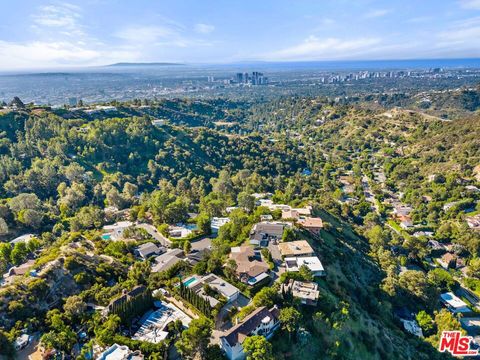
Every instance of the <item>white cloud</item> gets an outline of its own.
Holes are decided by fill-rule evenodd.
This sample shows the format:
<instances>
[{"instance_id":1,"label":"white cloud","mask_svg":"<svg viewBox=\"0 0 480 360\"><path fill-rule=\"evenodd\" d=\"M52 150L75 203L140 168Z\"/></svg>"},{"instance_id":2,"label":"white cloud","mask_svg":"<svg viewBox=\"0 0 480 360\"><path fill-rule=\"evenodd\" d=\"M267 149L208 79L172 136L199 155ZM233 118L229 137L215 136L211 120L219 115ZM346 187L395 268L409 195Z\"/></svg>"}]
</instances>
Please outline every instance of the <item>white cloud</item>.
<instances>
[{"instance_id":1,"label":"white cloud","mask_svg":"<svg viewBox=\"0 0 480 360\"><path fill-rule=\"evenodd\" d=\"M470 48L476 48L480 50L478 39L480 39L480 17L473 18L467 19L453 23L448 30L440 33L439 36L440 41L439 45L442 46L465 45Z\"/></svg>"},{"instance_id":2,"label":"white cloud","mask_svg":"<svg viewBox=\"0 0 480 360\"><path fill-rule=\"evenodd\" d=\"M24 43L16 43L0 41L0 67L5 68L24 68L33 66L38 67L46 67L60 65L80 65L90 63L101 56L99 52L71 42L46 42L36 41Z\"/></svg>"},{"instance_id":3,"label":"white cloud","mask_svg":"<svg viewBox=\"0 0 480 360\"><path fill-rule=\"evenodd\" d=\"M361 54L370 52L372 46L377 45L381 42L379 38L367 38L345 39L333 38L321 39L315 36L310 36L301 43L278 51L275 51L261 56L267 60L322 60L346 58L353 58Z\"/></svg>"},{"instance_id":4,"label":"white cloud","mask_svg":"<svg viewBox=\"0 0 480 360\"><path fill-rule=\"evenodd\" d=\"M174 28L165 26L153 25L151 26L130 26L122 29L118 31L115 35L119 38L125 41L129 42L133 44L154 43L163 39L166 39L174 37L178 37L178 32Z\"/></svg>"},{"instance_id":5,"label":"white cloud","mask_svg":"<svg viewBox=\"0 0 480 360\"><path fill-rule=\"evenodd\" d=\"M31 16L32 20L32 28L36 31L38 35L45 36L57 36L61 35L70 37L75 36L77 37L85 35L83 27L80 23L82 16L82 9L78 6L66 3L61 3L63 4L41 6L36 9L35 14Z\"/></svg>"},{"instance_id":6,"label":"white cloud","mask_svg":"<svg viewBox=\"0 0 480 360\"><path fill-rule=\"evenodd\" d=\"M367 18L375 18L382 17L386 15L391 12L391 10L385 9L376 9L378 10L373 10L367 13L364 17Z\"/></svg>"},{"instance_id":7,"label":"white cloud","mask_svg":"<svg viewBox=\"0 0 480 360\"><path fill-rule=\"evenodd\" d=\"M480 0L460 0L460 4L463 8L468 9L473 9L480 10Z\"/></svg>"},{"instance_id":8,"label":"white cloud","mask_svg":"<svg viewBox=\"0 0 480 360\"><path fill-rule=\"evenodd\" d=\"M215 28L213 25L206 24L202 23L199 23L195 25L195 28L194 28L197 33L203 34L207 34L213 32Z\"/></svg>"}]
</instances>

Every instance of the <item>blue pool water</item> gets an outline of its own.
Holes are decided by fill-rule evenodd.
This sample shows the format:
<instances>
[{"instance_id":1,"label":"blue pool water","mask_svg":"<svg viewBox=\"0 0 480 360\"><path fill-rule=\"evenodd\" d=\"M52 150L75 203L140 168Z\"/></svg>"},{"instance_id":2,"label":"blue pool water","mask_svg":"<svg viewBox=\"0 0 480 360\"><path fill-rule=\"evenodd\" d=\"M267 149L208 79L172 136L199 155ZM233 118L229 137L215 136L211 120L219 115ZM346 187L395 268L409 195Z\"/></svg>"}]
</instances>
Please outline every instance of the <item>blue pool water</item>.
<instances>
[{"instance_id":1,"label":"blue pool water","mask_svg":"<svg viewBox=\"0 0 480 360\"><path fill-rule=\"evenodd\" d=\"M186 286L187 286L196 281L196 278L191 278L189 279L183 283L185 287Z\"/></svg>"},{"instance_id":2,"label":"blue pool water","mask_svg":"<svg viewBox=\"0 0 480 360\"><path fill-rule=\"evenodd\" d=\"M100 237L104 240L110 240L111 238L111 234L104 234Z\"/></svg>"}]
</instances>

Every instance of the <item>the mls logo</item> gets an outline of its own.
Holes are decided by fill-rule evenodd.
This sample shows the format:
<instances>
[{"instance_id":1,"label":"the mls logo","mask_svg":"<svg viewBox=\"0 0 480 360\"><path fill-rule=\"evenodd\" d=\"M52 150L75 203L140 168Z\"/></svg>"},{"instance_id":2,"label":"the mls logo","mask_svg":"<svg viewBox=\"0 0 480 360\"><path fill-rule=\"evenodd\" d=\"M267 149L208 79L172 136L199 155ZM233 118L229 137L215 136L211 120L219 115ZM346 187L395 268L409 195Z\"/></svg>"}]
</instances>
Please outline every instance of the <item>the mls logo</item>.
<instances>
[{"instance_id":1,"label":"the mls logo","mask_svg":"<svg viewBox=\"0 0 480 360\"><path fill-rule=\"evenodd\" d=\"M460 331L443 331L439 346L439 351L442 352L448 351L454 356L474 356L478 355L478 350L474 350L470 349L470 344L473 338L468 336L462 336Z\"/></svg>"}]
</instances>

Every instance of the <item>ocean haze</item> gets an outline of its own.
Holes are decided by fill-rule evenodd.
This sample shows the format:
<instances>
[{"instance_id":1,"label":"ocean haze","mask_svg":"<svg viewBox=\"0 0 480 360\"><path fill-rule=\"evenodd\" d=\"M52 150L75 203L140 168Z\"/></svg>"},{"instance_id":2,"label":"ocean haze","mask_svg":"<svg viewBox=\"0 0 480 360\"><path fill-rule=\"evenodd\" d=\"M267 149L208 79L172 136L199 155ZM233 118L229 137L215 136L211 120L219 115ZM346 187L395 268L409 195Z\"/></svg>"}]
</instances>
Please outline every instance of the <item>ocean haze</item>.
<instances>
[{"instance_id":1,"label":"ocean haze","mask_svg":"<svg viewBox=\"0 0 480 360\"><path fill-rule=\"evenodd\" d=\"M25 101L40 104L62 105L75 99L87 102L101 102L115 100L129 100L135 98L162 97L181 97L194 93L203 96L241 95L243 93L255 91L261 95L278 94L288 94L288 87L275 89L274 84L287 84L300 92L306 83L310 91L316 89L321 93L321 86L316 82L329 73L345 73L359 71L384 71L415 70L436 68L451 69L480 69L480 59L421 59L417 60L337 61L287 62L245 62L222 64L188 64L182 65L166 63L158 64L142 64L132 63L109 66L15 71L0 73L0 100L8 102L16 95ZM252 88L226 88L222 82L233 78L236 73L259 71L268 77L272 86ZM214 83L207 83L208 76L215 79Z\"/></svg>"}]
</instances>

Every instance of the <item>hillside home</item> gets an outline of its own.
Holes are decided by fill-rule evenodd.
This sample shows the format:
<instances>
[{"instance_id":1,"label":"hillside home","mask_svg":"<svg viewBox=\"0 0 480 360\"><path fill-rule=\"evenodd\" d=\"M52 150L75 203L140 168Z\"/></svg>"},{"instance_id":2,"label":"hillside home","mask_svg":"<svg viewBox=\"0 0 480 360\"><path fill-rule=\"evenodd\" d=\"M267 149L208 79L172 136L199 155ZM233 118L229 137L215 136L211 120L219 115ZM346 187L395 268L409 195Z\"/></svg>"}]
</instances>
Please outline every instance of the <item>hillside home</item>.
<instances>
[{"instance_id":1,"label":"hillside home","mask_svg":"<svg viewBox=\"0 0 480 360\"><path fill-rule=\"evenodd\" d=\"M219 229L224 225L230 221L231 220L227 217L213 217L211 221L211 232L214 233L218 233Z\"/></svg>"},{"instance_id":2,"label":"hillside home","mask_svg":"<svg viewBox=\"0 0 480 360\"><path fill-rule=\"evenodd\" d=\"M469 227L470 228L477 231L480 231L480 214L476 214L475 216L466 217L466 221Z\"/></svg>"},{"instance_id":3,"label":"hillside home","mask_svg":"<svg viewBox=\"0 0 480 360\"><path fill-rule=\"evenodd\" d=\"M115 343L107 349L96 358L99 360L141 360L145 358L140 351L132 351L125 345L119 345Z\"/></svg>"},{"instance_id":4,"label":"hillside home","mask_svg":"<svg viewBox=\"0 0 480 360\"><path fill-rule=\"evenodd\" d=\"M275 307L268 309L265 307L260 307L255 310L240 323L236 325L224 333L220 338L220 346L229 360L235 360L244 359L245 355L242 344L248 336L260 335L268 339L272 336L279 326L280 324L278 317L279 315L279 310Z\"/></svg>"},{"instance_id":5,"label":"hillside home","mask_svg":"<svg viewBox=\"0 0 480 360\"><path fill-rule=\"evenodd\" d=\"M5 280L9 278L10 277L16 276L20 276L24 275L28 273L35 263L35 260L29 260L24 263L20 265L10 268L7 273L3 276Z\"/></svg>"},{"instance_id":6,"label":"hillside home","mask_svg":"<svg viewBox=\"0 0 480 360\"><path fill-rule=\"evenodd\" d=\"M268 246L270 241L281 241L286 224L282 223L266 222L262 222L254 225L250 233L250 244L264 247Z\"/></svg>"},{"instance_id":7,"label":"hillside home","mask_svg":"<svg viewBox=\"0 0 480 360\"><path fill-rule=\"evenodd\" d=\"M185 238L193 234L194 231L197 230L197 226L194 224L178 224L174 226L170 226L168 230L170 238L171 237L180 239Z\"/></svg>"},{"instance_id":8,"label":"hillside home","mask_svg":"<svg viewBox=\"0 0 480 360\"><path fill-rule=\"evenodd\" d=\"M155 243L149 242L138 246L135 250L135 255L145 260L152 256L159 255L166 252L166 249L162 247L158 247Z\"/></svg>"},{"instance_id":9,"label":"hillside home","mask_svg":"<svg viewBox=\"0 0 480 360\"><path fill-rule=\"evenodd\" d=\"M285 258L286 271L291 272L298 272L301 266L305 265L312 273L316 277L325 276L325 271L321 262L319 258L315 256L310 257L289 257Z\"/></svg>"},{"instance_id":10,"label":"hillside home","mask_svg":"<svg viewBox=\"0 0 480 360\"><path fill-rule=\"evenodd\" d=\"M134 340L143 341L153 343L159 343L167 338L169 334L168 327L169 324L178 320L181 321L184 328L188 328L189 325L192 319L174 305L166 302L157 301L155 304L157 308L155 311L150 311L142 317L139 324L140 326L132 338Z\"/></svg>"},{"instance_id":11,"label":"hillside home","mask_svg":"<svg viewBox=\"0 0 480 360\"><path fill-rule=\"evenodd\" d=\"M31 234L26 234L21 236L20 236L10 241L10 244L13 246L18 243L28 243L31 239L35 237L35 235Z\"/></svg>"},{"instance_id":12,"label":"hillside home","mask_svg":"<svg viewBox=\"0 0 480 360\"><path fill-rule=\"evenodd\" d=\"M282 257L291 257L312 256L316 254L313 249L310 245L306 240L297 240L299 241L284 242L278 243L278 247Z\"/></svg>"},{"instance_id":13,"label":"hillside home","mask_svg":"<svg viewBox=\"0 0 480 360\"><path fill-rule=\"evenodd\" d=\"M103 229L106 233L105 235L104 233L104 239L107 239L107 234L108 236L109 234L108 239L113 240L118 240L123 239L123 234L126 229L134 226L134 223L130 221L121 221L114 224L104 226Z\"/></svg>"},{"instance_id":14,"label":"hillside home","mask_svg":"<svg viewBox=\"0 0 480 360\"><path fill-rule=\"evenodd\" d=\"M185 257L184 253L182 249L171 249L161 255L155 257L154 262L151 269L152 272L158 272L165 271L171 268L179 262L184 261Z\"/></svg>"},{"instance_id":15,"label":"hillside home","mask_svg":"<svg viewBox=\"0 0 480 360\"><path fill-rule=\"evenodd\" d=\"M321 218L315 218L307 217L307 218L299 220L297 223L300 227L304 228L312 234L316 236L320 235L320 232L323 228L323 222Z\"/></svg>"},{"instance_id":16,"label":"hillside home","mask_svg":"<svg viewBox=\"0 0 480 360\"><path fill-rule=\"evenodd\" d=\"M299 299L302 304L307 305L316 306L319 296L318 284L314 282L304 282L291 279L287 284L282 284L282 292L290 292L294 298Z\"/></svg>"},{"instance_id":17,"label":"hillside home","mask_svg":"<svg viewBox=\"0 0 480 360\"><path fill-rule=\"evenodd\" d=\"M269 274L269 265L263 261L262 257L259 251L254 251L253 247L246 245L247 246L233 247L228 258L236 262L236 274L240 281L251 286L255 285L270 278Z\"/></svg>"},{"instance_id":18,"label":"hillside home","mask_svg":"<svg viewBox=\"0 0 480 360\"><path fill-rule=\"evenodd\" d=\"M221 302L214 297L209 295L205 292L204 286L206 285L217 292L221 296L225 298L227 303L229 303L237 299L239 294L240 294L240 290L216 275L212 274L208 274L202 277L195 275L189 277L183 280L183 284L198 295L206 300L208 300L212 308Z\"/></svg>"},{"instance_id":19,"label":"hillside home","mask_svg":"<svg viewBox=\"0 0 480 360\"><path fill-rule=\"evenodd\" d=\"M466 313L471 312L466 303L459 298L452 292L448 292L440 295L440 300L449 311L455 314L458 313Z\"/></svg>"}]
</instances>

